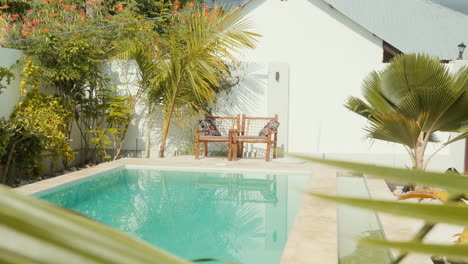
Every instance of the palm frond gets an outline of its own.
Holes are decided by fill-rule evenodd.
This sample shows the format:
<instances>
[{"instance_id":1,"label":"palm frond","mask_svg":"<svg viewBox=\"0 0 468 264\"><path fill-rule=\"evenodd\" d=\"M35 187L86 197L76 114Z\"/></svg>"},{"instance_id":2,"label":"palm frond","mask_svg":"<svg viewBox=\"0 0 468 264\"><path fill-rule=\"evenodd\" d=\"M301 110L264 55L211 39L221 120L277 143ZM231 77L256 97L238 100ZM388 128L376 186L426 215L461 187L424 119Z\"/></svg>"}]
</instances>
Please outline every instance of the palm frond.
<instances>
[{"instance_id":1,"label":"palm frond","mask_svg":"<svg viewBox=\"0 0 468 264\"><path fill-rule=\"evenodd\" d=\"M60 208L35 198L23 196L0 185L0 229L2 236L0 243L0 262L5 263L127 263L141 264L146 263L177 264L190 263L161 250L156 248L138 239L85 217Z\"/></svg>"}]
</instances>

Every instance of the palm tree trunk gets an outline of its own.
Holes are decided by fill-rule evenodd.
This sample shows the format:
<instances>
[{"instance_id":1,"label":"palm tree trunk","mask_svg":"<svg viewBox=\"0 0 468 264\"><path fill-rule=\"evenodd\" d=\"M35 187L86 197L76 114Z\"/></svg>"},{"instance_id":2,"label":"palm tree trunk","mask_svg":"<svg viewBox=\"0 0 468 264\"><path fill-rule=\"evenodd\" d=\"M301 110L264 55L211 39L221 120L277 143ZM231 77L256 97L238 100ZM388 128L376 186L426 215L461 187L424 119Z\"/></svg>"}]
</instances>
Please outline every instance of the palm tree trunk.
<instances>
[{"instance_id":1,"label":"palm tree trunk","mask_svg":"<svg viewBox=\"0 0 468 264\"><path fill-rule=\"evenodd\" d=\"M424 154L427 143L424 137L424 132L421 132L418 138L418 141L415 150L414 149L415 155L415 160L413 165L413 169L425 170L424 169Z\"/></svg>"},{"instance_id":2,"label":"palm tree trunk","mask_svg":"<svg viewBox=\"0 0 468 264\"><path fill-rule=\"evenodd\" d=\"M146 117L146 127L145 146L145 156L146 158L150 158L151 150L151 131L153 123L153 120L151 116L151 112L150 109Z\"/></svg>"},{"instance_id":3,"label":"palm tree trunk","mask_svg":"<svg viewBox=\"0 0 468 264\"><path fill-rule=\"evenodd\" d=\"M169 129L170 123L171 121L175 103L174 100L171 104L170 108L166 114L166 116L164 120L164 122L162 134L161 143L158 157L161 158L165 157L164 156L165 150L165 145Z\"/></svg>"},{"instance_id":4,"label":"palm tree trunk","mask_svg":"<svg viewBox=\"0 0 468 264\"><path fill-rule=\"evenodd\" d=\"M171 122L172 116L175 106L178 93L179 83L181 78L181 74L179 73L175 82L173 82L172 98L171 99L168 106L168 110L165 117L164 122L161 141L160 150L158 155L159 159L164 157L165 149L165 145L169 128Z\"/></svg>"}]
</instances>

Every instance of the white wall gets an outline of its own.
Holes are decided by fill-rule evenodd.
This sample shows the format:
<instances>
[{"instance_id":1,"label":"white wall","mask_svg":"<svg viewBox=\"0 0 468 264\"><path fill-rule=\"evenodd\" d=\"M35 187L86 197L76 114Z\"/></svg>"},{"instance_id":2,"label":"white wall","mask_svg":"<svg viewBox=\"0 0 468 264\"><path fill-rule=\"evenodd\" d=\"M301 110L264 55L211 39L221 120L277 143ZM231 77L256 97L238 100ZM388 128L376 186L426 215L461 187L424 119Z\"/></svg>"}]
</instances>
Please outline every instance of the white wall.
<instances>
[{"instance_id":1,"label":"white wall","mask_svg":"<svg viewBox=\"0 0 468 264\"><path fill-rule=\"evenodd\" d=\"M257 48L246 52L238 56L240 60L246 60L266 65L272 62L282 62L290 65L289 101L289 116L279 116L280 120L289 119L289 133L288 140L290 152L307 153L326 157L353 160L402 167L407 166L411 167L411 163L404 148L400 145L379 141L364 140L364 128L367 120L343 108L343 104L348 96L360 96L362 79L371 71L382 67L383 52L382 40L319 0L297 0L291 1L269 0L253 0L244 7L246 17L252 20L254 27L253 31L262 35ZM429 169L434 170L444 170L448 167L453 166L462 171L463 151L459 145L453 145L442 151L433 161ZM265 93L262 102L266 100L270 87L265 87ZM260 111L251 114L264 115L265 111Z\"/></svg>"},{"instance_id":2,"label":"white wall","mask_svg":"<svg viewBox=\"0 0 468 264\"><path fill-rule=\"evenodd\" d=\"M7 88L2 90L0 94L0 118L4 116L7 120L18 102L20 97L19 85L20 81L20 71L21 71L18 67L14 67L10 69L15 75L15 79L11 81L10 85L7 86ZM11 68L20 58L22 53L20 51L11 49L4 48L0 48L0 67ZM3 81L5 86L5 81Z\"/></svg>"},{"instance_id":3,"label":"white wall","mask_svg":"<svg viewBox=\"0 0 468 264\"><path fill-rule=\"evenodd\" d=\"M366 122L345 109L343 104L347 96L359 93L361 81L366 74L382 62L382 41L319 1L298 0L292 1L266 0L251 1L246 7L246 16L253 20L255 27L254 31L263 35L256 50L246 52L243 57L253 61L268 62L284 62L290 64L289 152L334 153L347 153L388 152L387 148L370 148L360 140L363 134L361 128Z\"/></svg>"}]
</instances>

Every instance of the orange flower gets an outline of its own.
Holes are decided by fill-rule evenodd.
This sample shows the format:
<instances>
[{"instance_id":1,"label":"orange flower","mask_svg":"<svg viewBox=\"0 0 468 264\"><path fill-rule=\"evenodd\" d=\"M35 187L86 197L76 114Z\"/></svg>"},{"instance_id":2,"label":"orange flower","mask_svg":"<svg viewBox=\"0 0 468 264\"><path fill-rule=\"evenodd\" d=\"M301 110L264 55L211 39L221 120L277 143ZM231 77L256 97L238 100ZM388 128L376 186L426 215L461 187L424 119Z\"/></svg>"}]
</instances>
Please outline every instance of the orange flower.
<instances>
[{"instance_id":1,"label":"orange flower","mask_svg":"<svg viewBox=\"0 0 468 264\"><path fill-rule=\"evenodd\" d=\"M173 4L175 5L179 5L182 3L179 1L174 1Z\"/></svg>"},{"instance_id":2,"label":"orange flower","mask_svg":"<svg viewBox=\"0 0 468 264\"><path fill-rule=\"evenodd\" d=\"M3 15L0 16L0 17L5 18L8 16L5 14Z\"/></svg>"},{"instance_id":3,"label":"orange flower","mask_svg":"<svg viewBox=\"0 0 468 264\"><path fill-rule=\"evenodd\" d=\"M178 5L174 5L173 8L175 9L179 9L181 7Z\"/></svg>"},{"instance_id":4,"label":"orange flower","mask_svg":"<svg viewBox=\"0 0 468 264\"><path fill-rule=\"evenodd\" d=\"M42 30L42 31L47 32L51 31L50 30L46 28L45 28L43 29Z\"/></svg>"},{"instance_id":5,"label":"orange flower","mask_svg":"<svg viewBox=\"0 0 468 264\"><path fill-rule=\"evenodd\" d=\"M32 10L25 10L26 13L28 13L32 12Z\"/></svg>"},{"instance_id":6,"label":"orange flower","mask_svg":"<svg viewBox=\"0 0 468 264\"><path fill-rule=\"evenodd\" d=\"M56 13L48 15L50 17L55 17L59 15Z\"/></svg>"},{"instance_id":7,"label":"orange flower","mask_svg":"<svg viewBox=\"0 0 468 264\"><path fill-rule=\"evenodd\" d=\"M1 7L0 8L1 9L7 9L11 7L12 6L5 5Z\"/></svg>"},{"instance_id":8,"label":"orange flower","mask_svg":"<svg viewBox=\"0 0 468 264\"><path fill-rule=\"evenodd\" d=\"M108 15L104 17L108 18L111 18L113 16L111 15Z\"/></svg>"},{"instance_id":9,"label":"orange flower","mask_svg":"<svg viewBox=\"0 0 468 264\"><path fill-rule=\"evenodd\" d=\"M190 19L187 17L181 18L185 21L188 21Z\"/></svg>"},{"instance_id":10,"label":"orange flower","mask_svg":"<svg viewBox=\"0 0 468 264\"><path fill-rule=\"evenodd\" d=\"M120 5L114 5L114 8L117 10L123 10L124 9L124 5L122 4L118 4Z\"/></svg>"},{"instance_id":11,"label":"orange flower","mask_svg":"<svg viewBox=\"0 0 468 264\"><path fill-rule=\"evenodd\" d=\"M193 15L196 17L200 17L200 14L197 13Z\"/></svg>"},{"instance_id":12,"label":"orange flower","mask_svg":"<svg viewBox=\"0 0 468 264\"><path fill-rule=\"evenodd\" d=\"M202 6L203 9L208 9L209 7L205 5L206 6Z\"/></svg>"},{"instance_id":13,"label":"orange flower","mask_svg":"<svg viewBox=\"0 0 468 264\"><path fill-rule=\"evenodd\" d=\"M21 17L26 21L30 21L30 19L26 17Z\"/></svg>"},{"instance_id":14,"label":"orange flower","mask_svg":"<svg viewBox=\"0 0 468 264\"><path fill-rule=\"evenodd\" d=\"M48 4L48 2L46 1L42 1L43 4Z\"/></svg>"},{"instance_id":15,"label":"orange flower","mask_svg":"<svg viewBox=\"0 0 468 264\"><path fill-rule=\"evenodd\" d=\"M45 13L47 11L43 10L38 11L41 13Z\"/></svg>"},{"instance_id":16,"label":"orange flower","mask_svg":"<svg viewBox=\"0 0 468 264\"><path fill-rule=\"evenodd\" d=\"M13 14L12 17L19 17L19 15L17 14Z\"/></svg>"},{"instance_id":17,"label":"orange flower","mask_svg":"<svg viewBox=\"0 0 468 264\"><path fill-rule=\"evenodd\" d=\"M41 23L41 21L33 20L31 23L31 24L36 25L40 25Z\"/></svg>"},{"instance_id":18,"label":"orange flower","mask_svg":"<svg viewBox=\"0 0 468 264\"><path fill-rule=\"evenodd\" d=\"M64 9L68 10L72 8L73 7L69 6L64 5L63 8Z\"/></svg>"},{"instance_id":19,"label":"orange flower","mask_svg":"<svg viewBox=\"0 0 468 264\"><path fill-rule=\"evenodd\" d=\"M191 3L188 3L187 6L191 8L195 7L195 4Z\"/></svg>"},{"instance_id":20,"label":"orange flower","mask_svg":"<svg viewBox=\"0 0 468 264\"><path fill-rule=\"evenodd\" d=\"M83 21L78 21L79 24L85 24L85 22Z\"/></svg>"},{"instance_id":21,"label":"orange flower","mask_svg":"<svg viewBox=\"0 0 468 264\"><path fill-rule=\"evenodd\" d=\"M62 0L58 0L59 3L62 3L64 1Z\"/></svg>"},{"instance_id":22,"label":"orange flower","mask_svg":"<svg viewBox=\"0 0 468 264\"><path fill-rule=\"evenodd\" d=\"M11 23L12 22L17 20L17 18L10 18Z\"/></svg>"}]
</instances>

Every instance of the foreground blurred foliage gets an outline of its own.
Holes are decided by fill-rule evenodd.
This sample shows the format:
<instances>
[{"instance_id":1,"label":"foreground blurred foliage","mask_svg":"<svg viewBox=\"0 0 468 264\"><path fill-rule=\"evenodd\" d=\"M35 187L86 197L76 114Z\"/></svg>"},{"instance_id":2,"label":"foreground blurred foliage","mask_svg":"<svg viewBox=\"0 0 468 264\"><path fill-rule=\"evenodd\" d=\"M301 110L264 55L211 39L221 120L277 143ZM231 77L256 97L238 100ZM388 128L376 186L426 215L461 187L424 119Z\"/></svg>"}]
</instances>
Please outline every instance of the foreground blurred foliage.
<instances>
[{"instance_id":1,"label":"foreground blurred foliage","mask_svg":"<svg viewBox=\"0 0 468 264\"><path fill-rule=\"evenodd\" d=\"M444 245L423 243L422 240L436 224L441 223L456 225L464 227L468 227L468 206L464 203L457 202L464 198L468 189L468 177L463 175L451 173L446 174L413 170L386 167L342 161L328 160L297 155L290 155L293 157L299 158L310 162L314 162L363 173L367 176L391 180L416 185L430 186L448 191L450 194L443 204L427 204L405 203L397 201L372 200L368 199L333 196L315 193L309 194L323 199L328 200L379 212L420 219L427 222L415 235L413 241L401 242L371 239L362 239L360 243L366 243L378 247L394 248L400 250L401 254L392 263L399 263L407 256L406 252L410 252L426 254L437 257L446 257L454 261L468 262L468 244L464 243L463 239L466 235L466 231L460 235L460 243L453 245Z\"/></svg>"},{"instance_id":2,"label":"foreground blurred foliage","mask_svg":"<svg viewBox=\"0 0 468 264\"><path fill-rule=\"evenodd\" d=\"M0 185L0 231L2 238L0 242L0 262L13 264L22 263L36 263L61 264L66 263L73 264L90 263L161 264L181 264L189 262L172 255L138 239L73 212L52 205L34 198L20 195Z\"/></svg>"}]
</instances>

